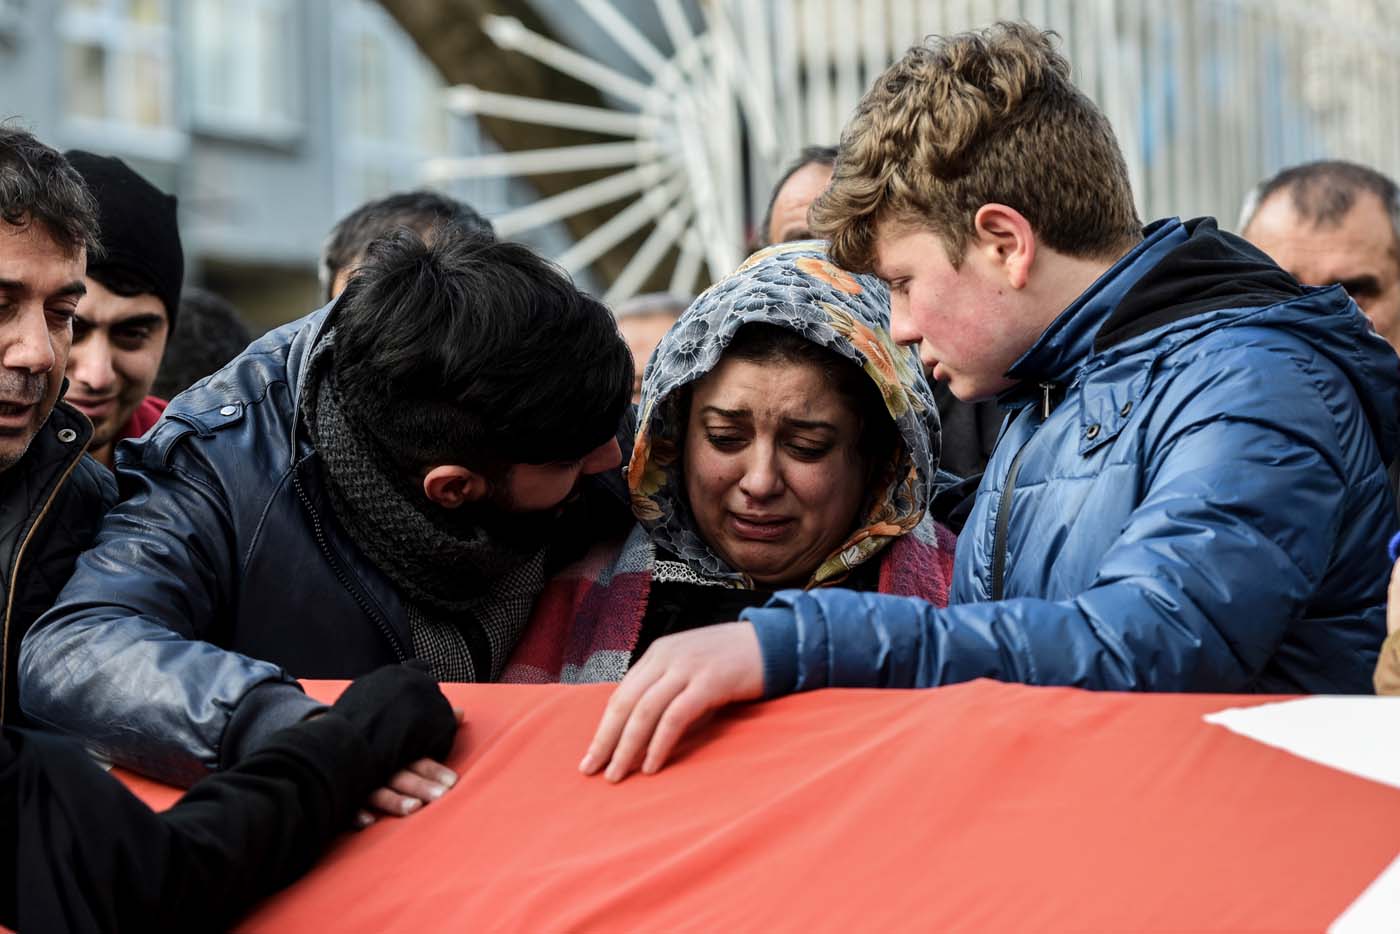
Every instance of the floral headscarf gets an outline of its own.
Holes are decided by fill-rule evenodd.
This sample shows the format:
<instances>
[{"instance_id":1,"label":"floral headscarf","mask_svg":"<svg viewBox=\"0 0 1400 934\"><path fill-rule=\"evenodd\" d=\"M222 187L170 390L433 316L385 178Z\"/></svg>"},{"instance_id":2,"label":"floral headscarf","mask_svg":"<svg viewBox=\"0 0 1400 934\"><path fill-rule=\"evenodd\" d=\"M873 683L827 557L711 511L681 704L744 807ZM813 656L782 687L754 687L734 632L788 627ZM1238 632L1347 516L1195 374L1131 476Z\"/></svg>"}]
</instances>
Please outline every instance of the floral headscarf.
<instances>
[{"instance_id":1,"label":"floral headscarf","mask_svg":"<svg viewBox=\"0 0 1400 934\"><path fill-rule=\"evenodd\" d=\"M854 533L816 569L808 587L837 583L895 539L919 525L930 499L940 447L940 423L934 399L914 351L896 346L889 334L889 292L877 278L842 271L828 260L823 241L801 241L773 246L755 253L732 274L700 295L662 340L644 373L638 433L627 475L634 513L654 541L701 576L748 588L752 583L716 555L699 534L685 497L678 455L684 432L677 391L707 374L716 366L738 329L748 323L763 323L783 327L859 365L878 388L902 440L884 470L876 471L869 509Z\"/></svg>"}]
</instances>

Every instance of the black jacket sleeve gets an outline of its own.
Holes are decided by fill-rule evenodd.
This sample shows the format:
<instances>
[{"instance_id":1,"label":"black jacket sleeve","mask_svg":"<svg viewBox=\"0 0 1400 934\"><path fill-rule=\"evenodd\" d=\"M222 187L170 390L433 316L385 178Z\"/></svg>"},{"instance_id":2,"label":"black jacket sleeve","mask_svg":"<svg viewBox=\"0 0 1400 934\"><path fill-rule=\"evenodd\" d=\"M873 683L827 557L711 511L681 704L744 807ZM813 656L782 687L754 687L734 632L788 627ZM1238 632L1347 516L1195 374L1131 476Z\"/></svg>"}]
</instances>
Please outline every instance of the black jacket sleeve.
<instances>
[{"instance_id":1,"label":"black jacket sleeve","mask_svg":"<svg viewBox=\"0 0 1400 934\"><path fill-rule=\"evenodd\" d=\"M397 768L425 755L444 757L456 726L450 707L438 691L398 682L427 679L418 673L394 668L390 683L377 682L324 715L284 730L234 768L202 780L171 809L158 815L89 760L81 748L65 739L8 729L0 742L0 887L0 922L26 932L204 931L226 929L256 900L286 885L306 871L327 843L348 824L357 806Z\"/></svg>"}]
</instances>

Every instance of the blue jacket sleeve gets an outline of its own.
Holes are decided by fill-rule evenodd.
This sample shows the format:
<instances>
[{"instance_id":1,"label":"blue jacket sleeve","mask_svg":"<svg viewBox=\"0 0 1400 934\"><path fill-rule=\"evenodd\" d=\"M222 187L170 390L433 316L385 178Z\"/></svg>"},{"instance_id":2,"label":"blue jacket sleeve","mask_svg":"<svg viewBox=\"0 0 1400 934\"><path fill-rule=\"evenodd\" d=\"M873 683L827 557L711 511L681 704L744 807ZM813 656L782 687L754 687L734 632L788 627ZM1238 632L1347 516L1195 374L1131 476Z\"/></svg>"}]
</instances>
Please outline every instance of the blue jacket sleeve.
<instances>
[{"instance_id":1,"label":"blue jacket sleeve","mask_svg":"<svg viewBox=\"0 0 1400 934\"><path fill-rule=\"evenodd\" d=\"M1117 690L1244 691L1273 654L1290 622L1300 616L1327 566L1338 529L1346 479L1337 426L1320 400L1301 391L1250 402L1209 397L1208 391L1178 402L1165 429L1141 449L1146 463L1143 497L1105 552L1092 584L1072 598L1057 600L1022 598L935 608L919 599L849 591L781 591L765 608L743 614L757 628L769 696L829 686L925 687L985 677L1026 683Z\"/></svg>"},{"instance_id":2,"label":"blue jacket sleeve","mask_svg":"<svg viewBox=\"0 0 1400 934\"><path fill-rule=\"evenodd\" d=\"M80 557L73 576L50 611L41 617L23 640L20 658L20 703L26 714L36 722L73 735L115 762L173 783L187 784L246 755L266 737L319 708L281 668L220 648L210 641L227 628L238 580L238 558L227 496L216 472L189 445L175 444L165 458L140 458L145 446L160 443L160 430L127 451L117 479L125 499L106 516L94 547Z\"/></svg>"}]
</instances>

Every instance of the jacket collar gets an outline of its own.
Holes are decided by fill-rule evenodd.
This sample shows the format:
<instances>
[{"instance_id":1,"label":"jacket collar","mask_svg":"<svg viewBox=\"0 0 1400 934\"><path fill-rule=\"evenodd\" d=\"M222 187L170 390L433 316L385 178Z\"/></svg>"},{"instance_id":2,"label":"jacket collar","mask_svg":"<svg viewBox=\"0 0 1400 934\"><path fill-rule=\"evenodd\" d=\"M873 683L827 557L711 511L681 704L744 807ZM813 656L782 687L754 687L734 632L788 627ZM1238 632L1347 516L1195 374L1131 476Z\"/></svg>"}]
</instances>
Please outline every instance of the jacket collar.
<instances>
[{"instance_id":1,"label":"jacket collar","mask_svg":"<svg viewBox=\"0 0 1400 934\"><path fill-rule=\"evenodd\" d=\"M22 458L4 473L22 474L26 479L26 487L32 492L35 502L25 503L26 510L32 511L49 490L50 478L61 477L71 463L80 459L93 435L93 425L85 415L60 397L47 419L35 436ZM11 508L11 503L3 503L5 509Z\"/></svg>"},{"instance_id":2,"label":"jacket collar","mask_svg":"<svg viewBox=\"0 0 1400 934\"><path fill-rule=\"evenodd\" d=\"M58 401L20 460L0 475L0 574L4 575L0 590L3 612L0 622L0 640L4 650L0 657L0 721L10 716L5 707L15 699L14 684L6 682L15 675L11 665L17 653L17 645L11 642L11 618L16 593L24 574L21 562L33 531L85 453L94 428L86 416L66 402Z\"/></svg>"},{"instance_id":3,"label":"jacket collar","mask_svg":"<svg viewBox=\"0 0 1400 934\"><path fill-rule=\"evenodd\" d=\"M322 336L333 326L339 307L339 297L309 316L309 326L294 339L289 349L286 366L287 383L291 390L293 410L290 427L289 447L294 462L312 450L309 435L304 429L303 394L317 346Z\"/></svg>"},{"instance_id":4,"label":"jacket collar","mask_svg":"<svg viewBox=\"0 0 1400 934\"><path fill-rule=\"evenodd\" d=\"M1022 385L1003 393L1003 402L1022 395L1022 386L1040 383L1064 384L1072 380L1074 374L1093 352L1095 337L1129 291L1169 253L1187 241L1189 232L1179 219L1172 218L1157 222L1145 229L1143 241L1116 262L1051 323L1027 352L1012 365L1007 375Z\"/></svg>"}]
</instances>

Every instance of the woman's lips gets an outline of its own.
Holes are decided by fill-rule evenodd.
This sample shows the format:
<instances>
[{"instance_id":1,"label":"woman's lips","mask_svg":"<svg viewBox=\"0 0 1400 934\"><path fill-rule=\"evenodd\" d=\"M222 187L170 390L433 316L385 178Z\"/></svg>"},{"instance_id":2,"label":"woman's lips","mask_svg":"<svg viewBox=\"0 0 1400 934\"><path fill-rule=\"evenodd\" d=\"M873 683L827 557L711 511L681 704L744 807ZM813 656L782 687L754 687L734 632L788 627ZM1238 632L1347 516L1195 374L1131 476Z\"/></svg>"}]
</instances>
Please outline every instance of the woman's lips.
<instances>
[{"instance_id":1,"label":"woman's lips","mask_svg":"<svg viewBox=\"0 0 1400 934\"><path fill-rule=\"evenodd\" d=\"M794 523L793 519L784 517L754 516L729 513L728 523L734 535L739 538L756 541L774 541L785 537Z\"/></svg>"}]
</instances>

